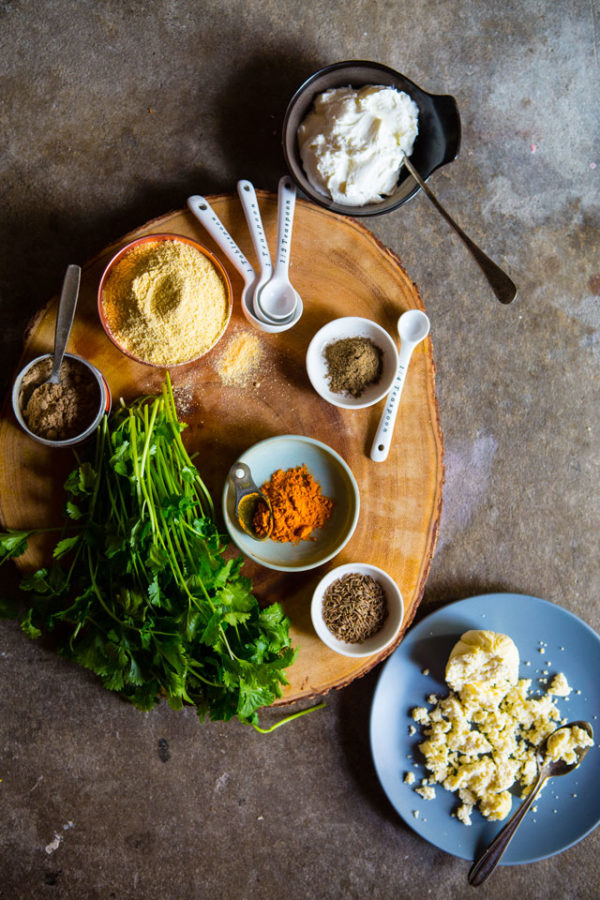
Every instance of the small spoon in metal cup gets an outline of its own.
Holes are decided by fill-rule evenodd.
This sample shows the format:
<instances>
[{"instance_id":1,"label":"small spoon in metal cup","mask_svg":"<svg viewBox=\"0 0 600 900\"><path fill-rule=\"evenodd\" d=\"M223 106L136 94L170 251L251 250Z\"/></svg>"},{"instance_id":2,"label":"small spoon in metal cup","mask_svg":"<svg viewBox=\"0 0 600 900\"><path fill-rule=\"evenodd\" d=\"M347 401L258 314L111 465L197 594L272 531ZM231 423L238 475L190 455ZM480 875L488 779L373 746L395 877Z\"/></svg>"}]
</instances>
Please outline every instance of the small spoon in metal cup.
<instances>
[{"instance_id":1,"label":"small spoon in metal cup","mask_svg":"<svg viewBox=\"0 0 600 900\"><path fill-rule=\"evenodd\" d=\"M382 462L387 458L391 444L392 436L400 399L404 384L410 359L416 346L427 337L430 329L430 321L428 317L423 311L416 309L411 309L402 314L398 321L398 330L401 342L396 376L389 392L385 407L382 415L371 447L370 458L377 462Z\"/></svg>"},{"instance_id":2,"label":"small spoon in metal cup","mask_svg":"<svg viewBox=\"0 0 600 900\"><path fill-rule=\"evenodd\" d=\"M288 319L293 315L298 303L298 294L290 282L288 275L290 256L293 216L295 207L296 189L288 175L280 179L278 187L278 222L277 255L274 271L270 279L256 294L256 303L262 314L270 321L277 322Z\"/></svg>"},{"instance_id":3,"label":"small spoon in metal cup","mask_svg":"<svg viewBox=\"0 0 600 900\"><path fill-rule=\"evenodd\" d=\"M409 158L405 157L403 162L408 171L440 213L455 231L469 250L483 272L495 295L499 301L505 304L511 303L517 297L517 289L514 283L506 273L482 251L460 227L449 214L415 169Z\"/></svg>"},{"instance_id":4,"label":"small spoon in metal cup","mask_svg":"<svg viewBox=\"0 0 600 900\"><path fill-rule=\"evenodd\" d=\"M79 293L81 269L78 265L68 265L63 282L56 320L53 362L51 373L45 384L60 384L60 371L72 325Z\"/></svg>"},{"instance_id":5,"label":"small spoon in metal cup","mask_svg":"<svg viewBox=\"0 0 600 900\"><path fill-rule=\"evenodd\" d=\"M544 764L545 752L549 738L558 731L576 726L586 731L593 740L593 730L591 724L585 721L575 721L559 727L543 743L538 752L538 774L530 792L496 837L473 865L468 876L469 883L474 886L480 885L492 874L513 837L519 825L546 781L551 777L562 776L572 771L580 765L590 746L576 748L577 758L574 763L569 764L562 760L550 760Z\"/></svg>"},{"instance_id":6,"label":"small spoon in metal cup","mask_svg":"<svg viewBox=\"0 0 600 900\"><path fill-rule=\"evenodd\" d=\"M270 500L258 488L254 482L249 468L245 463L237 461L231 468L228 476L236 491L235 513L238 524L249 536L258 541L264 541L270 536L273 526L273 515ZM265 532L260 534L256 533L255 516L257 512L261 513L265 520Z\"/></svg>"}]
</instances>

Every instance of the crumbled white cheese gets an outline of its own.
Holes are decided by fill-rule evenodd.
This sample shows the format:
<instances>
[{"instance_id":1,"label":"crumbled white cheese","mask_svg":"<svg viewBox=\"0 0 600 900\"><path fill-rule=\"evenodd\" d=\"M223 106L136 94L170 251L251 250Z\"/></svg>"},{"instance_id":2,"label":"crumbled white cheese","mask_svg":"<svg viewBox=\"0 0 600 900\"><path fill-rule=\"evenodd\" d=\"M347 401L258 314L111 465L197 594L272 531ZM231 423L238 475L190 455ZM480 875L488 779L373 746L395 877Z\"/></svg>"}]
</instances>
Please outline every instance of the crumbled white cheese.
<instances>
[{"instance_id":1,"label":"crumbled white cheese","mask_svg":"<svg viewBox=\"0 0 600 900\"><path fill-rule=\"evenodd\" d=\"M424 799L429 800L434 799L436 795L434 787L429 785L426 785L415 788L415 792L420 795Z\"/></svg>"},{"instance_id":2,"label":"crumbled white cheese","mask_svg":"<svg viewBox=\"0 0 600 900\"><path fill-rule=\"evenodd\" d=\"M411 714L413 719L417 722L423 724L427 722L429 717L427 710L423 707L418 707L413 709Z\"/></svg>"},{"instance_id":3,"label":"crumbled white cheese","mask_svg":"<svg viewBox=\"0 0 600 900\"><path fill-rule=\"evenodd\" d=\"M410 771L407 771L404 776L404 783L411 785L415 782L416 778L414 773Z\"/></svg>"},{"instance_id":4,"label":"crumbled white cheese","mask_svg":"<svg viewBox=\"0 0 600 900\"><path fill-rule=\"evenodd\" d=\"M570 765L576 762L578 757L577 750L579 748L589 747L593 745L593 739L586 730L577 725L561 728L551 735L547 743L545 761L553 761L562 760Z\"/></svg>"},{"instance_id":5,"label":"crumbled white cheese","mask_svg":"<svg viewBox=\"0 0 600 900\"><path fill-rule=\"evenodd\" d=\"M549 686L548 691L550 694L561 697L567 697L571 692L571 688L564 674L562 673L557 673L552 680Z\"/></svg>"},{"instance_id":6,"label":"crumbled white cheese","mask_svg":"<svg viewBox=\"0 0 600 900\"><path fill-rule=\"evenodd\" d=\"M471 825L471 812L476 806L489 821L503 820L510 813L512 802L511 788L516 784L520 785L522 797L528 793L537 773L536 747L564 722L551 696L567 696L561 690L571 691L562 672L555 675L549 692L541 696L530 696L531 679L518 679L519 652L509 637L491 632L467 632L453 649L447 665L447 680L451 689L446 697L429 696L426 701L433 708L417 707L412 710L412 719L422 726L425 739L418 745L431 779L415 789L422 797L431 798L432 785L439 782L445 789L458 793L460 804L453 814L466 825ZM557 742L556 754L570 756L565 744Z\"/></svg>"}]
</instances>

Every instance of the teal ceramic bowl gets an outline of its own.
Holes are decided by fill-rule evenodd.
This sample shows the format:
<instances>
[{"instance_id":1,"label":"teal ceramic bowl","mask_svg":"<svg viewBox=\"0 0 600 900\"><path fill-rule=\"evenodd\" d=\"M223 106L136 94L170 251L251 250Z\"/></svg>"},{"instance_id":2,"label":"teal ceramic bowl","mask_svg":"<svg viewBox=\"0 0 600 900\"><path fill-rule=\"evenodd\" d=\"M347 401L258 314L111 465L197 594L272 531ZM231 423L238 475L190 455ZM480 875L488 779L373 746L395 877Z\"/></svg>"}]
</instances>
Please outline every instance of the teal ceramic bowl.
<instances>
[{"instance_id":1,"label":"teal ceramic bowl","mask_svg":"<svg viewBox=\"0 0 600 900\"><path fill-rule=\"evenodd\" d=\"M228 479L223 490L223 513L226 526L234 543L248 557L267 568L285 572L297 572L312 569L332 559L347 543L354 532L358 519L360 502L357 483L348 465L339 454L327 445L312 438L299 435L284 435L267 439L252 446L237 459L250 467L254 482L260 487L278 469L287 469L305 464L321 488L323 494L333 499L334 503L332 515L322 529L315 533L316 540L302 541L296 544L275 542L271 540L257 541L244 532L237 523L235 513L235 490Z\"/></svg>"}]
</instances>

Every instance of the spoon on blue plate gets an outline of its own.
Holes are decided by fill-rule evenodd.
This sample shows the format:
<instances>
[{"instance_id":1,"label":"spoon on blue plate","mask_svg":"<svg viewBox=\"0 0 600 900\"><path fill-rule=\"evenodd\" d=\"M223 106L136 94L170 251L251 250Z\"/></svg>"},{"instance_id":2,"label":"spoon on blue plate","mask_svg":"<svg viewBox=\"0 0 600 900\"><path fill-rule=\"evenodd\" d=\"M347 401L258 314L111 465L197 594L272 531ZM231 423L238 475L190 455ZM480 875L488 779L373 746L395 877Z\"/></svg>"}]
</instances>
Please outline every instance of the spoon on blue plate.
<instances>
[{"instance_id":1,"label":"spoon on blue plate","mask_svg":"<svg viewBox=\"0 0 600 900\"><path fill-rule=\"evenodd\" d=\"M525 799L487 848L476 861L469 872L468 879L469 883L474 886L480 885L492 874L513 837L518 827L548 778L567 774L579 766L586 754L590 745L574 747L575 761L570 763L561 758L546 760L545 750L552 736L563 729L572 729L576 727L585 731L593 743L593 730L591 724L586 721L576 721L560 727L549 736L540 748L537 755L538 767L538 773L529 793Z\"/></svg>"}]
</instances>

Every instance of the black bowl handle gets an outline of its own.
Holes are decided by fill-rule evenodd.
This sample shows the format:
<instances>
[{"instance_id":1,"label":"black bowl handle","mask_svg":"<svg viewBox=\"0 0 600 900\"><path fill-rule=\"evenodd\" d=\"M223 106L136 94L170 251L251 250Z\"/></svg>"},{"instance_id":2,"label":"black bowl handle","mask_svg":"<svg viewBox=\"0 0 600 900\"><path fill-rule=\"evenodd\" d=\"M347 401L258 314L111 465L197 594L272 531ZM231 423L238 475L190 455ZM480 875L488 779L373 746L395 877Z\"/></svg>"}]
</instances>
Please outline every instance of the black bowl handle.
<instances>
[{"instance_id":1,"label":"black bowl handle","mask_svg":"<svg viewBox=\"0 0 600 900\"><path fill-rule=\"evenodd\" d=\"M445 150L443 158L435 168L446 164L456 159L460 149L461 137L461 125L457 102L453 96L449 95L430 95L433 106L439 119L442 131L445 137Z\"/></svg>"}]
</instances>

